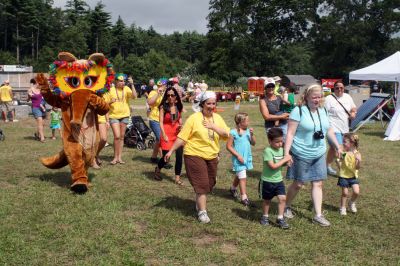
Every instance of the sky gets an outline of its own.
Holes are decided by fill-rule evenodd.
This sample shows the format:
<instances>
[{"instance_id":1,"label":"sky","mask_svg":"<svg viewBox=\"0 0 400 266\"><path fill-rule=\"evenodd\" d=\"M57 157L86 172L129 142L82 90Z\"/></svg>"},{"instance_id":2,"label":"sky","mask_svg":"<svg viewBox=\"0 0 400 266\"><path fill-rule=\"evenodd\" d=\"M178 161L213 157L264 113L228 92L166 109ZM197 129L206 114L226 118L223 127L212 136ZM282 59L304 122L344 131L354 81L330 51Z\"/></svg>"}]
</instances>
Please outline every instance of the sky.
<instances>
[{"instance_id":1,"label":"sky","mask_svg":"<svg viewBox=\"0 0 400 266\"><path fill-rule=\"evenodd\" d=\"M105 10L111 14L113 23L120 17L128 27L133 23L147 30L152 25L157 32L163 34L169 34L175 31L181 32L188 31L196 31L203 34L207 33L207 16L209 12L209 0L101 0L105 6ZM53 6L64 8L67 0L54 0ZM100 0L86 0L85 2L93 9Z\"/></svg>"}]
</instances>

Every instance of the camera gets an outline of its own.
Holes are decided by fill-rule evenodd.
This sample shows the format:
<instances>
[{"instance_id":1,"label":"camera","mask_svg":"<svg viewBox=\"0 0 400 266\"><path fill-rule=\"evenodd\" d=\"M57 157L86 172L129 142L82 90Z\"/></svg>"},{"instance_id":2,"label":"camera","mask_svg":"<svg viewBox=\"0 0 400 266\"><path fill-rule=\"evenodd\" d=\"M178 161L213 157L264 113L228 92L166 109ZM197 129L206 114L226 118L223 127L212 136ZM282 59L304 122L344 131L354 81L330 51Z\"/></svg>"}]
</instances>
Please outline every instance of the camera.
<instances>
[{"instance_id":1,"label":"camera","mask_svg":"<svg viewBox=\"0 0 400 266\"><path fill-rule=\"evenodd\" d=\"M325 136L324 135L322 131L316 131L315 133L314 131L313 138L317 140L320 139L324 139Z\"/></svg>"}]
</instances>

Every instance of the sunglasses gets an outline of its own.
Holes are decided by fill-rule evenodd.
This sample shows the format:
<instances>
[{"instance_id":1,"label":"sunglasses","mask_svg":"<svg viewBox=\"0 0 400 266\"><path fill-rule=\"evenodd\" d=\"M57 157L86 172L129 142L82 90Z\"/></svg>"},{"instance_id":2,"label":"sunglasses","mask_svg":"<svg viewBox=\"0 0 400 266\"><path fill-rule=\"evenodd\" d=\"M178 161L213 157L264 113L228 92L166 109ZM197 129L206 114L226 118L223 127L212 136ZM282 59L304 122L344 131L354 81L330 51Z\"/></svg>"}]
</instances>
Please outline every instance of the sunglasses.
<instances>
[{"instance_id":1,"label":"sunglasses","mask_svg":"<svg viewBox=\"0 0 400 266\"><path fill-rule=\"evenodd\" d=\"M344 89L344 87L336 87L333 89Z\"/></svg>"},{"instance_id":2,"label":"sunglasses","mask_svg":"<svg viewBox=\"0 0 400 266\"><path fill-rule=\"evenodd\" d=\"M174 94L167 94L167 97L176 97L176 95Z\"/></svg>"}]
</instances>

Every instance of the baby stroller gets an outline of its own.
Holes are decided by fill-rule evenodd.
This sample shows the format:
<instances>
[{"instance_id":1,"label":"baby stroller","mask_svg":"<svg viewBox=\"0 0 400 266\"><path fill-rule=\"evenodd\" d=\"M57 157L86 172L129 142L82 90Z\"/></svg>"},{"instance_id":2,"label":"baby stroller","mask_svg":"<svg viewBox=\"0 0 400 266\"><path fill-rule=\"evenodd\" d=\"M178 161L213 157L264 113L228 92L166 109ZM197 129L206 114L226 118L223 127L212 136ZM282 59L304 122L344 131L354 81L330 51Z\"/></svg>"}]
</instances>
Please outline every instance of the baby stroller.
<instances>
[{"instance_id":1,"label":"baby stroller","mask_svg":"<svg viewBox=\"0 0 400 266\"><path fill-rule=\"evenodd\" d=\"M151 135L152 131L151 130L145 123L142 117L140 116L132 116L131 119L131 123L127 126L124 139L124 144L128 147L135 147L139 150L144 150L147 148L153 148L153 147L155 143L155 138ZM146 141L147 139L147 143L146 145Z\"/></svg>"}]
</instances>

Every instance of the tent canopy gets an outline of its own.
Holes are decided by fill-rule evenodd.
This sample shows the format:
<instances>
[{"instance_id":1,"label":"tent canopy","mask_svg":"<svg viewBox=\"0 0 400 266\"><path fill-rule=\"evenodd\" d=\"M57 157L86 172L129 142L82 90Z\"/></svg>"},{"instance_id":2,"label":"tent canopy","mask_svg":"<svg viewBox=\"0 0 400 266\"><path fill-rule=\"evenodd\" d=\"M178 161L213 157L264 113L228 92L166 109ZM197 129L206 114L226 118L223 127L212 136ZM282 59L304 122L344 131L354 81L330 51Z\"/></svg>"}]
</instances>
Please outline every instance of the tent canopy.
<instances>
[{"instance_id":1,"label":"tent canopy","mask_svg":"<svg viewBox=\"0 0 400 266\"><path fill-rule=\"evenodd\" d=\"M350 72L349 77L350 80L372 80L385 81L389 81L400 82L400 51L397 51L396 53L374 64L367 67Z\"/></svg>"}]
</instances>

